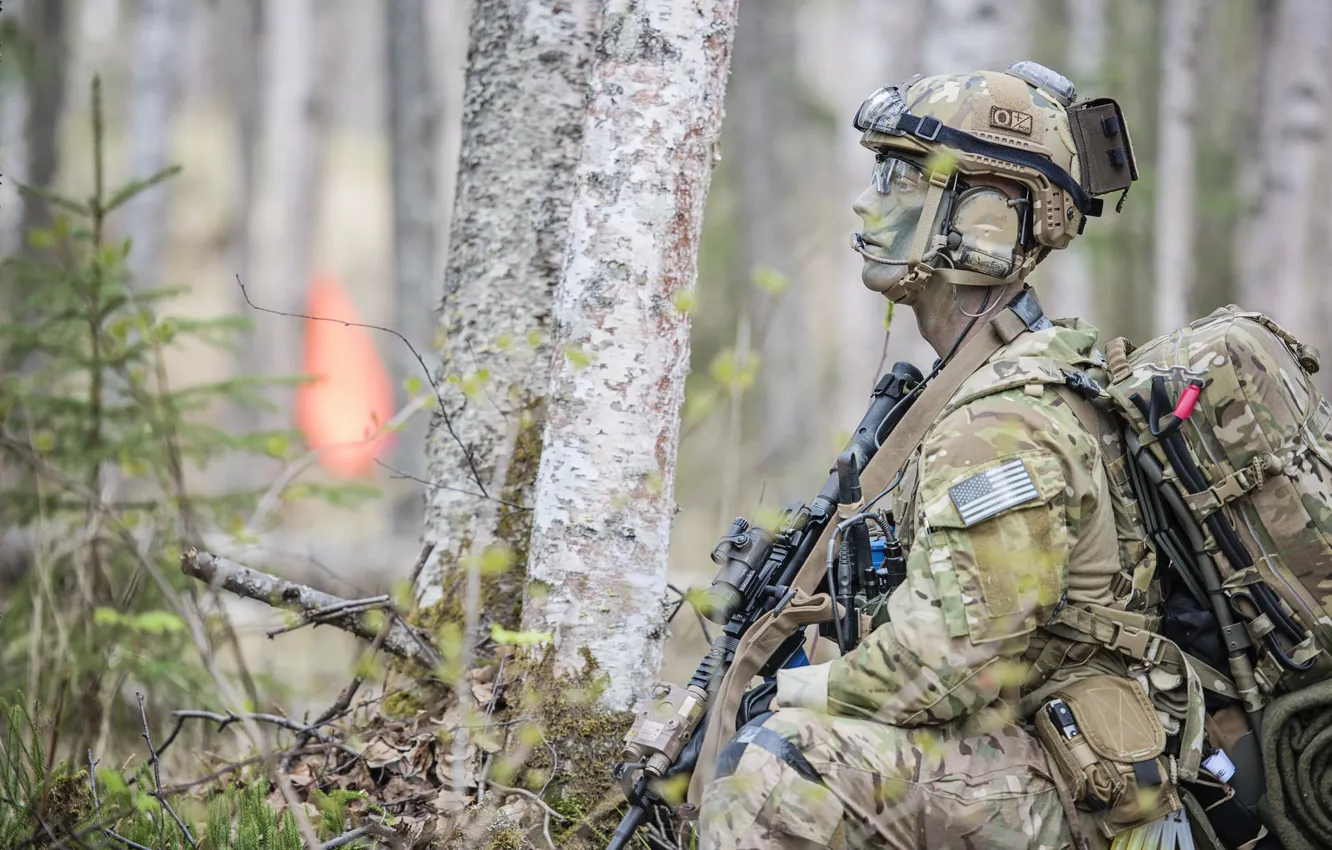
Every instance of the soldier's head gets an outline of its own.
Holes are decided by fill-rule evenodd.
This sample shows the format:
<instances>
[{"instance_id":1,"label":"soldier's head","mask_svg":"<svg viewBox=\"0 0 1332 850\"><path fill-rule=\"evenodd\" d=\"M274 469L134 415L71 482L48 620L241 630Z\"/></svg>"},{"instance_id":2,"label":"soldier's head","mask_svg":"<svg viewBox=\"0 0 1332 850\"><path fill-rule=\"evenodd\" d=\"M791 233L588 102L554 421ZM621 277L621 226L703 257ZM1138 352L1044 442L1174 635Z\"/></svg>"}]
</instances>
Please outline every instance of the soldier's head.
<instances>
[{"instance_id":1,"label":"soldier's head","mask_svg":"<svg viewBox=\"0 0 1332 850\"><path fill-rule=\"evenodd\" d=\"M1084 229L1087 218L1101 215L1104 194L1126 190L1138 176L1126 125L1117 103L1105 97L1078 104L1072 82L1034 62L1016 62L1004 72L983 71L914 78L901 85L882 88L865 100L854 118L864 146L876 154L871 184L854 204L864 228L853 235L852 247L864 257L863 283L894 301L910 306L927 286L1003 286L1024 280L1049 251L1066 247Z\"/></svg>"}]
</instances>

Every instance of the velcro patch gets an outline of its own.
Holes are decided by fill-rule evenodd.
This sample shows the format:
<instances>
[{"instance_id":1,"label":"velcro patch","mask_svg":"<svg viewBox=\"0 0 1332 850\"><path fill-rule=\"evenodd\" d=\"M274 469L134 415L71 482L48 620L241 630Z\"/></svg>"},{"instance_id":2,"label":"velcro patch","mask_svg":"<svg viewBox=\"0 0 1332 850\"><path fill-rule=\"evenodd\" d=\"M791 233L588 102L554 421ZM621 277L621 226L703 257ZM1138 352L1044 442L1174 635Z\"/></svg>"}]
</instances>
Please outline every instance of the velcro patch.
<instances>
[{"instance_id":1,"label":"velcro patch","mask_svg":"<svg viewBox=\"0 0 1332 850\"><path fill-rule=\"evenodd\" d=\"M1021 134L1031 136L1033 132L1033 117L1028 113L996 105L991 107L990 118L990 123L993 128Z\"/></svg>"},{"instance_id":2,"label":"velcro patch","mask_svg":"<svg viewBox=\"0 0 1332 850\"><path fill-rule=\"evenodd\" d=\"M1039 494L1032 477L1021 459L1013 459L972 476L949 488L949 495L958 511L964 527L969 527L1006 509L1038 498Z\"/></svg>"}]
</instances>

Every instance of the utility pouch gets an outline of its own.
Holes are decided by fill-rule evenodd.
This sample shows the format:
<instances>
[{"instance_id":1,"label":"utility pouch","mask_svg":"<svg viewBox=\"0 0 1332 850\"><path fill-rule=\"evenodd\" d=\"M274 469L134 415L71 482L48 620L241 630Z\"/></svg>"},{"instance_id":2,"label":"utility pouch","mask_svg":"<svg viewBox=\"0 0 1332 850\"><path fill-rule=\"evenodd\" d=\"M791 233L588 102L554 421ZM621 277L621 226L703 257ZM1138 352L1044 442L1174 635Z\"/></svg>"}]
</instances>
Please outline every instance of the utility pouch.
<instances>
[{"instance_id":1,"label":"utility pouch","mask_svg":"<svg viewBox=\"0 0 1332 850\"><path fill-rule=\"evenodd\" d=\"M1175 784L1172 759L1164 754L1167 735L1143 688L1134 679L1098 674L1061 687L1035 714L1036 734L1047 752L1052 768L1061 774L1078 809L1099 814L1101 830L1107 838L1180 810L1182 806Z\"/></svg>"}]
</instances>

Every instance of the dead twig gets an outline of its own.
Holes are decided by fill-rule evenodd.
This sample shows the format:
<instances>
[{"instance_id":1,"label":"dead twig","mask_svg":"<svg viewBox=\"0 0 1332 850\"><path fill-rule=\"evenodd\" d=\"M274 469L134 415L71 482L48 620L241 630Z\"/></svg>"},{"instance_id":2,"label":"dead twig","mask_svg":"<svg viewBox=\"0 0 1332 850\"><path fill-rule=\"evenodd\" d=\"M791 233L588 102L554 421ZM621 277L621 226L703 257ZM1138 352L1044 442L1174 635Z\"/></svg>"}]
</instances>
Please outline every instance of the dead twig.
<instances>
[{"instance_id":1,"label":"dead twig","mask_svg":"<svg viewBox=\"0 0 1332 850\"><path fill-rule=\"evenodd\" d=\"M272 639L281 634L288 633L310 625L328 624L332 619L363 613L369 610L383 608L391 604L391 597L386 594L359 600L350 600L310 611L302 615L296 623L280 627L266 632L267 638Z\"/></svg>"},{"instance_id":2,"label":"dead twig","mask_svg":"<svg viewBox=\"0 0 1332 850\"><path fill-rule=\"evenodd\" d=\"M398 838L398 834L391 829L379 823L367 823L340 836L330 840L320 845L319 850L333 850L347 845L363 837L371 837L386 840Z\"/></svg>"},{"instance_id":3,"label":"dead twig","mask_svg":"<svg viewBox=\"0 0 1332 850\"><path fill-rule=\"evenodd\" d=\"M170 815L194 850L198 850L199 845L186 825L171 805L168 798L161 793L160 762L159 755L152 742L146 714L145 702L142 693L136 693L140 709L143 728L143 735L149 750L155 785L153 794ZM159 828L161 822L159 818Z\"/></svg>"},{"instance_id":4,"label":"dead twig","mask_svg":"<svg viewBox=\"0 0 1332 850\"><path fill-rule=\"evenodd\" d=\"M261 601L279 608L307 613L349 601L310 587L285 580L273 575L252 569L212 554L191 549L181 556L181 570L187 575L240 596ZM389 631L382 644L383 649L403 659L416 662L432 672L440 667L443 661L434 646L393 612L388 615L391 622ZM372 624L364 614L349 614L333 620L330 624L368 641L376 640L378 624Z\"/></svg>"},{"instance_id":5,"label":"dead twig","mask_svg":"<svg viewBox=\"0 0 1332 850\"><path fill-rule=\"evenodd\" d=\"M216 731L220 732L233 723L240 723L246 720L277 726L309 736L338 749L355 758L360 758L360 753L351 747L309 725L303 724L280 715L260 713L239 713L231 711L224 713L201 710L178 710L171 713L178 723L172 737L187 719L200 719L212 721L219 725Z\"/></svg>"},{"instance_id":6,"label":"dead twig","mask_svg":"<svg viewBox=\"0 0 1332 850\"><path fill-rule=\"evenodd\" d=\"M261 754L248 757L239 761L229 763L211 773L193 780L175 784L163 789L163 793L172 797L221 778L228 774L249 766L265 761L265 756ZM321 745L316 747L309 747L290 753L294 756L311 755L326 751L332 745Z\"/></svg>"}]
</instances>

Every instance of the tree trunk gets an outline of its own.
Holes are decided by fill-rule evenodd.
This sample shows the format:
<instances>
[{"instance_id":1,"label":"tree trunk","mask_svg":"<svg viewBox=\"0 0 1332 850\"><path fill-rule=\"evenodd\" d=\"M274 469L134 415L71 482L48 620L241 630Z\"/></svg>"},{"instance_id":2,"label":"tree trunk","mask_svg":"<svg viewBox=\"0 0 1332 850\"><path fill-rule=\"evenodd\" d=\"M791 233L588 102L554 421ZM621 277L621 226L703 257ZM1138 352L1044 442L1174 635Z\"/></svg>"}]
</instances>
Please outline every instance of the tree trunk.
<instances>
[{"instance_id":1,"label":"tree trunk","mask_svg":"<svg viewBox=\"0 0 1332 850\"><path fill-rule=\"evenodd\" d=\"M12 65L6 74L0 74L0 176L0 256L10 256L23 247L22 225L25 203L17 188L18 181L25 179L29 172L27 142L28 87L25 73L14 73ZM28 0L12 0L8 13L20 22L28 19L24 9ZM6 315L10 305L0 299L0 315Z\"/></svg>"},{"instance_id":2,"label":"tree trunk","mask_svg":"<svg viewBox=\"0 0 1332 850\"><path fill-rule=\"evenodd\" d=\"M553 360L549 410L537 480L524 626L554 634L557 666L579 668L586 650L611 677L601 705L625 710L646 693L660 662L669 533L674 508L673 485L689 345L689 312L675 309L675 298L693 290L704 206L720 129L737 0L606 0L564 269L556 301L557 353Z\"/></svg>"},{"instance_id":3,"label":"tree trunk","mask_svg":"<svg viewBox=\"0 0 1332 850\"><path fill-rule=\"evenodd\" d=\"M1318 0L1275 0L1271 8L1271 28L1264 50L1255 158L1260 164L1250 198L1251 212L1239 260L1245 307L1267 311L1305 339L1317 338L1319 308L1326 299L1320 269L1306 269L1315 204L1321 202L1321 185L1313 179L1327 130L1328 61L1332 37L1332 5Z\"/></svg>"},{"instance_id":4,"label":"tree trunk","mask_svg":"<svg viewBox=\"0 0 1332 850\"><path fill-rule=\"evenodd\" d=\"M23 29L30 41L32 62L27 69L27 109L24 141L27 157L27 173L21 176L24 182L37 187L51 187L59 162L59 127L66 95L65 72L69 59L68 10L66 0L41 0L25 3ZM50 222L50 211L45 201L30 195L24 195L21 233L26 234L34 228L47 226Z\"/></svg>"},{"instance_id":5,"label":"tree trunk","mask_svg":"<svg viewBox=\"0 0 1332 850\"><path fill-rule=\"evenodd\" d=\"M427 442L429 482L423 538L436 545L415 586L420 605L458 602L469 570L457 569L472 552L480 553L493 544L505 547L519 567L526 561L531 514L527 507L535 478L549 377L551 312L562 265L588 95L588 74L595 44L596 0L478 0L472 14L461 148L440 319L442 329L443 411L436 411ZM486 593L486 618L511 628L519 625L523 577L520 568L495 578Z\"/></svg>"},{"instance_id":6,"label":"tree trunk","mask_svg":"<svg viewBox=\"0 0 1332 850\"><path fill-rule=\"evenodd\" d=\"M1193 281L1192 247L1195 228L1195 136L1199 31L1202 23L1202 5L1200 0L1177 0L1163 7L1162 80L1159 114L1159 149L1157 163L1156 230L1154 268L1157 332L1169 331L1188 323L1188 300Z\"/></svg>"},{"instance_id":7,"label":"tree trunk","mask_svg":"<svg viewBox=\"0 0 1332 850\"><path fill-rule=\"evenodd\" d=\"M131 179L147 179L168 165L172 120L178 103L184 68L184 54L190 21L191 6L178 0L140 0L137 9L127 123L129 146L129 175ZM160 287L169 189L157 188L132 199L125 209L123 222L133 246L127 262L133 286L150 289Z\"/></svg>"},{"instance_id":8,"label":"tree trunk","mask_svg":"<svg viewBox=\"0 0 1332 850\"><path fill-rule=\"evenodd\" d=\"M1066 40L1067 51L1065 72L1074 83L1080 99L1100 93L1107 36L1106 0L1064 0L1068 21ZM1095 322L1095 272L1089 240L1078 239L1067 249L1053 252L1041 265L1050 267L1043 278L1050 284L1041 287L1042 300L1051 315L1069 317L1077 316Z\"/></svg>"},{"instance_id":9,"label":"tree trunk","mask_svg":"<svg viewBox=\"0 0 1332 850\"><path fill-rule=\"evenodd\" d=\"M304 314L326 147L329 75L323 61L332 9L322 0L284 0L264 4L263 92L256 213L249 225L253 260L249 280L244 280L250 299L261 311L241 303L241 310L252 319L254 332L243 358L243 374L290 378L302 374L302 320L269 312ZM257 426L266 429L292 429L294 390L286 388L267 392L277 410L257 414Z\"/></svg>"},{"instance_id":10,"label":"tree trunk","mask_svg":"<svg viewBox=\"0 0 1332 850\"><path fill-rule=\"evenodd\" d=\"M807 316L808 278L800 273L799 264L810 228L799 226L807 211L800 198L809 164L807 109L796 86L795 0L743 0L735 41L735 69L728 94L729 144L733 143L741 238L739 279L744 285L740 322L749 322L762 360L757 383L762 425L751 444L728 444L727 451L737 468L748 450L756 452L765 468L779 473L769 481L785 492L787 482L780 472L787 471L795 454L810 443L809 420L791 398L806 398L817 389L818 363L808 347L791 343L800 337ZM733 470L724 477L722 515L729 520L736 511ZM786 286L778 293L750 284L762 276L774 276ZM738 418L743 408L736 397L730 415ZM737 340L737 357L753 356ZM745 432L733 421L737 436Z\"/></svg>"},{"instance_id":11,"label":"tree trunk","mask_svg":"<svg viewBox=\"0 0 1332 850\"><path fill-rule=\"evenodd\" d=\"M1011 62L1026 58L1024 52L1029 49L1034 23L1033 0L932 0L921 48L922 67L917 70L925 74L958 73L980 69L1002 71Z\"/></svg>"},{"instance_id":12,"label":"tree trunk","mask_svg":"<svg viewBox=\"0 0 1332 850\"><path fill-rule=\"evenodd\" d=\"M395 286L395 329L410 341L432 367L435 314L422 306L438 302L435 268L439 195L437 164L439 101L431 74L424 0L389 0L384 5L388 79L388 107L393 206L393 263ZM426 420L419 416L410 418L399 435L395 466L418 479L425 474ZM414 533L421 520L421 489L415 486L394 508L395 527ZM405 405L404 383L410 376L424 382L419 363L406 346L396 345L394 371L399 397Z\"/></svg>"}]
</instances>

